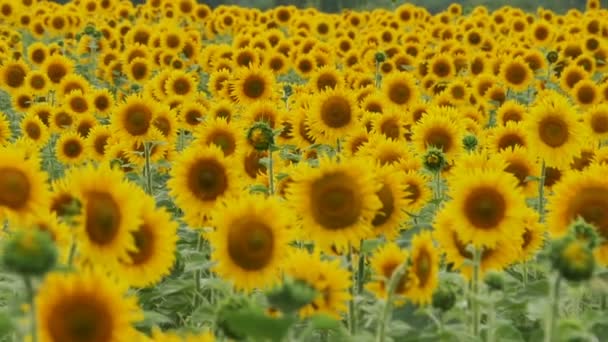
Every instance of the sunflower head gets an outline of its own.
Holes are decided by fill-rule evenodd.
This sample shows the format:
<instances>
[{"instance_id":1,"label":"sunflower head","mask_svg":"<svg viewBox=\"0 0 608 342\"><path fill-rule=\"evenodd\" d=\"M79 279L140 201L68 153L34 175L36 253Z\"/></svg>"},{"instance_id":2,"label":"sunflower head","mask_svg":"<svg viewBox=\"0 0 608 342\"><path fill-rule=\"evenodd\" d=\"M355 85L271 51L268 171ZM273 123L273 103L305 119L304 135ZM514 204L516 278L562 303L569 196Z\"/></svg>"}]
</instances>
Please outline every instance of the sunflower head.
<instances>
[{"instance_id":1,"label":"sunflower head","mask_svg":"<svg viewBox=\"0 0 608 342\"><path fill-rule=\"evenodd\" d=\"M3 264L11 271L26 276L42 276L54 266L57 259L57 250L50 234L46 232L36 229L19 230L6 241L3 250Z\"/></svg>"}]
</instances>

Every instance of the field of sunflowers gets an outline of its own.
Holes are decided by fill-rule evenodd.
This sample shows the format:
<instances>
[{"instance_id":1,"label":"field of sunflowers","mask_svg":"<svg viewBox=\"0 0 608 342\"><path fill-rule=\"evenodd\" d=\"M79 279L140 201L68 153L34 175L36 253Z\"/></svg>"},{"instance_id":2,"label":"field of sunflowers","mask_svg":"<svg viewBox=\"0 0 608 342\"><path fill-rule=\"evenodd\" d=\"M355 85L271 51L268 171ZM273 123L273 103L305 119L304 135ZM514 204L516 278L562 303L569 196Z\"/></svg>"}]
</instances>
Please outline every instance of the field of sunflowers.
<instances>
[{"instance_id":1,"label":"field of sunflowers","mask_svg":"<svg viewBox=\"0 0 608 342\"><path fill-rule=\"evenodd\" d=\"M64 5L38 0L0 0L0 341L57 342L342 341L607 341L608 335L608 13L597 0L588 0L586 9L558 13L541 8L532 13L508 6L492 11L480 6L466 12L457 3L434 15L423 8L395 2L393 8L330 14L283 5L266 11L230 6L209 7L191 0L151 0L136 6L125 0L74 0Z\"/></svg>"}]
</instances>

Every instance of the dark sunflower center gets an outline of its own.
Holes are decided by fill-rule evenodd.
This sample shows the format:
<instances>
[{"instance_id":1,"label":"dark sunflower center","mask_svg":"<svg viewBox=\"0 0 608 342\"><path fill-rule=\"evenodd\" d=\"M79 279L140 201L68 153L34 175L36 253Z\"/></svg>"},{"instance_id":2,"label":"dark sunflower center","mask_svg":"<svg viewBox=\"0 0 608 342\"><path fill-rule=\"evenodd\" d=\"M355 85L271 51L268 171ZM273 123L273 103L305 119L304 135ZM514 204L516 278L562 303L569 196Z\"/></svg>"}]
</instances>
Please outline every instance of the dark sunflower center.
<instances>
[{"instance_id":1,"label":"dark sunflower center","mask_svg":"<svg viewBox=\"0 0 608 342\"><path fill-rule=\"evenodd\" d=\"M250 178L255 179L259 173L263 173L266 172L266 168L261 162L260 164L260 159L266 157L267 155L266 151L261 151L253 150L245 156L244 161L245 170L247 174Z\"/></svg>"},{"instance_id":2,"label":"dark sunflower center","mask_svg":"<svg viewBox=\"0 0 608 342\"><path fill-rule=\"evenodd\" d=\"M94 342L110 342L113 338L113 319L106 304L100 302L93 294L85 293L77 293L56 304L51 312L50 316L45 318L48 322L50 336L55 341Z\"/></svg>"},{"instance_id":3,"label":"dark sunflower center","mask_svg":"<svg viewBox=\"0 0 608 342\"><path fill-rule=\"evenodd\" d=\"M557 148L563 145L568 141L569 137L568 125L564 120L556 116L548 116L541 121L538 128L538 133L540 138L543 143L553 148Z\"/></svg>"},{"instance_id":4,"label":"dark sunflower center","mask_svg":"<svg viewBox=\"0 0 608 342\"><path fill-rule=\"evenodd\" d=\"M530 175L530 171L526 165L521 163L514 162L510 162L508 166L505 169L505 171L514 175L518 180L518 186L523 187L526 185L526 178Z\"/></svg>"},{"instance_id":5,"label":"dark sunflower center","mask_svg":"<svg viewBox=\"0 0 608 342\"><path fill-rule=\"evenodd\" d=\"M592 116L590 124L593 131L598 134L603 134L607 132L608 132L608 114L600 113L602 114L597 114Z\"/></svg>"},{"instance_id":6,"label":"dark sunflower center","mask_svg":"<svg viewBox=\"0 0 608 342\"><path fill-rule=\"evenodd\" d=\"M426 133L425 142L427 147L433 146L437 148L441 149L445 152L449 152L452 146L452 137L449 132L441 127L436 127L431 129Z\"/></svg>"},{"instance_id":7,"label":"dark sunflower center","mask_svg":"<svg viewBox=\"0 0 608 342\"><path fill-rule=\"evenodd\" d=\"M519 85L523 84L527 77L527 71L524 65L519 63L513 63L507 67L505 74L506 81L510 84Z\"/></svg>"},{"instance_id":8,"label":"dark sunflower center","mask_svg":"<svg viewBox=\"0 0 608 342\"><path fill-rule=\"evenodd\" d=\"M100 155L104 155L105 151L105 148L108 142L108 140L110 136L108 135L99 135L94 141L94 148L96 152Z\"/></svg>"},{"instance_id":9,"label":"dark sunflower center","mask_svg":"<svg viewBox=\"0 0 608 342\"><path fill-rule=\"evenodd\" d=\"M25 70L22 68L18 66L10 66L6 72L5 81L8 86L12 88L17 88L21 86L24 82L26 74Z\"/></svg>"},{"instance_id":10,"label":"dark sunflower center","mask_svg":"<svg viewBox=\"0 0 608 342\"><path fill-rule=\"evenodd\" d=\"M395 209L394 206L394 197L392 192L389 186L385 185L376 193L382 203L382 208L378 212L372 221L372 225L376 227L380 226L389 221Z\"/></svg>"},{"instance_id":11,"label":"dark sunflower center","mask_svg":"<svg viewBox=\"0 0 608 342\"><path fill-rule=\"evenodd\" d=\"M311 185L311 193L312 215L315 221L325 228L331 230L337 230L346 228L356 223L359 219L363 211L361 200L357 195L357 190L353 186L354 183L349 176L340 172L329 174L317 180Z\"/></svg>"},{"instance_id":12,"label":"dark sunflower center","mask_svg":"<svg viewBox=\"0 0 608 342\"><path fill-rule=\"evenodd\" d=\"M58 63L53 63L48 66L47 71L47 75L52 82L56 84L60 83L61 80L67 75L68 71L66 67L62 64Z\"/></svg>"},{"instance_id":13,"label":"dark sunflower center","mask_svg":"<svg viewBox=\"0 0 608 342\"><path fill-rule=\"evenodd\" d=\"M88 135L93 126L93 124L92 122L87 120L83 120L78 124L77 131L82 137L86 138Z\"/></svg>"},{"instance_id":14,"label":"dark sunflower center","mask_svg":"<svg viewBox=\"0 0 608 342\"><path fill-rule=\"evenodd\" d=\"M408 193L405 197L406 199L410 200L410 204L414 203L420 198L421 194L420 188L417 184L412 182L412 183L407 184L405 191Z\"/></svg>"},{"instance_id":15,"label":"dark sunflower center","mask_svg":"<svg viewBox=\"0 0 608 342\"><path fill-rule=\"evenodd\" d=\"M579 88L576 94L578 101L582 104L590 104L594 102L596 96L596 92L594 87L585 85Z\"/></svg>"},{"instance_id":16,"label":"dark sunflower center","mask_svg":"<svg viewBox=\"0 0 608 342\"><path fill-rule=\"evenodd\" d=\"M265 223L257 220L256 218L241 218L231 223L228 234L228 253L232 261L241 268L250 271L255 271L263 269L272 260L274 248L274 236L272 228Z\"/></svg>"},{"instance_id":17,"label":"dark sunflower center","mask_svg":"<svg viewBox=\"0 0 608 342\"><path fill-rule=\"evenodd\" d=\"M464 204L464 213L468 221L477 228L482 229L492 229L498 226L504 218L507 210L507 204L502 193L491 187L480 187L473 190L466 198Z\"/></svg>"},{"instance_id":18,"label":"dark sunflower center","mask_svg":"<svg viewBox=\"0 0 608 342\"><path fill-rule=\"evenodd\" d=\"M381 133L387 137L395 140L399 139L400 135L400 126L398 121L393 119L389 120L387 120L383 122L380 128Z\"/></svg>"},{"instance_id":19,"label":"dark sunflower center","mask_svg":"<svg viewBox=\"0 0 608 342\"><path fill-rule=\"evenodd\" d=\"M74 140L70 140L66 141L63 147L63 151L66 156L70 158L75 158L79 156L82 152L83 151L83 147L79 140L73 139Z\"/></svg>"},{"instance_id":20,"label":"dark sunflower center","mask_svg":"<svg viewBox=\"0 0 608 342\"><path fill-rule=\"evenodd\" d=\"M135 265L139 265L148 261L153 254L154 250L154 244L155 242L153 233L151 227L144 223L138 230L132 233L132 234L137 252L129 252L129 256L131 259L131 264Z\"/></svg>"},{"instance_id":21,"label":"dark sunflower center","mask_svg":"<svg viewBox=\"0 0 608 342\"><path fill-rule=\"evenodd\" d=\"M171 127L170 123L168 119L163 117L157 117L154 121L154 126L166 137L169 135Z\"/></svg>"},{"instance_id":22,"label":"dark sunflower center","mask_svg":"<svg viewBox=\"0 0 608 342\"><path fill-rule=\"evenodd\" d=\"M185 79L181 78L174 80L173 87L173 91L178 95L185 95L189 93L191 89L191 87L190 82L189 82Z\"/></svg>"},{"instance_id":23,"label":"dark sunflower center","mask_svg":"<svg viewBox=\"0 0 608 342\"><path fill-rule=\"evenodd\" d=\"M243 83L243 92L246 97L250 99L258 99L264 94L266 86L265 81L262 77L255 75L251 75L247 77Z\"/></svg>"},{"instance_id":24,"label":"dark sunflower center","mask_svg":"<svg viewBox=\"0 0 608 342\"><path fill-rule=\"evenodd\" d=\"M323 90L326 88L330 88L332 89L336 87L338 81L337 80L334 76L335 75L327 74L323 74L318 78L317 83L317 89L319 90Z\"/></svg>"},{"instance_id":25,"label":"dark sunflower center","mask_svg":"<svg viewBox=\"0 0 608 342\"><path fill-rule=\"evenodd\" d=\"M38 90L43 89L46 83L43 77L39 76L33 76L31 79L30 84L34 89Z\"/></svg>"},{"instance_id":26,"label":"dark sunflower center","mask_svg":"<svg viewBox=\"0 0 608 342\"><path fill-rule=\"evenodd\" d=\"M107 109L109 106L109 100L107 97L103 96L99 96L95 98L94 102L95 106L99 111L103 111Z\"/></svg>"},{"instance_id":27,"label":"dark sunflower center","mask_svg":"<svg viewBox=\"0 0 608 342\"><path fill-rule=\"evenodd\" d=\"M403 82L396 82L391 84L388 90L388 94L390 101L398 105L403 105L409 102L411 98L412 94L412 90L408 84Z\"/></svg>"},{"instance_id":28,"label":"dark sunflower center","mask_svg":"<svg viewBox=\"0 0 608 342\"><path fill-rule=\"evenodd\" d=\"M510 121L516 122L520 122L522 120L522 116L520 112L518 111L507 111L509 112L505 112L503 116L503 124L505 124Z\"/></svg>"},{"instance_id":29,"label":"dark sunflower center","mask_svg":"<svg viewBox=\"0 0 608 342\"><path fill-rule=\"evenodd\" d=\"M194 126L199 124L201 119L202 119L202 113L198 110L191 110L184 114L186 115L185 116L186 122L190 125Z\"/></svg>"},{"instance_id":30,"label":"dark sunflower center","mask_svg":"<svg viewBox=\"0 0 608 342\"><path fill-rule=\"evenodd\" d=\"M432 266L431 263L431 257L429 253L426 249L422 249L414 262L414 271L419 281L418 287L424 287L430 278Z\"/></svg>"},{"instance_id":31,"label":"dark sunflower center","mask_svg":"<svg viewBox=\"0 0 608 342\"><path fill-rule=\"evenodd\" d=\"M70 103L70 107L74 112L79 113L83 113L87 111L88 109L88 104L87 102L84 98L80 97L75 97L71 99Z\"/></svg>"},{"instance_id":32,"label":"dark sunflower center","mask_svg":"<svg viewBox=\"0 0 608 342\"><path fill-rule=\"evenodd\" d=\"M525 146L525 143L523 139L519 134L513 133L509 133L502 135L498 140L497 148L498 147L500 151L501 150L510 148L518 146Z\"/></svg>"},{"instance_id":33,"label":"dark sunflower center","mask_svg":"<svg viewBox=\"0 0 608 342\"><path fill-rule=\"evenodd\" d=\"M224 166L218 161L214 159L201 159L191 166L188 175L188 186L190 191L199 199L203 201L212 201L225 192L228 186L228 180Z\"/></svg>"},{"instance_id":34,"label":"dark sunflower center","mask_svg":"<svg viewBox=\"0 0 608 342\"><path fill-rule=\"evenodd\" d=\"M141 80L146 77L148 70L147 65L144 63L135 63L132 67L132 71L133 77L137 80Z\"/></svg>"},{"instance_id":35,"label":"dark sunflower center","mask_svg":"<svg viewBox=\"0 0 608 342\"><path fill-rule=\"evenodd\" d=\"M433 74L441 78L447 77L450 74L451 70L451 66L446 62L448 61L439 61L432 66Z\"/></svg>"},{"instance_id":36,"label":"dark sunflower center","mask_svg":"<svg viewBox=\"0 0 608 342\"><path fill-rule=\"evenodd\" d=\"M135 104L126 109L127 112L125 118L125 128L129 134L136 136L142 135L146 134L150 126L151 121L152 117L152 113L149 108L143 105Z\"/></svg>"},{"instance_id":37,"label":"dark sunflower center","mask_svg":"<svg viewBox=\"0 0 608 342\"><path fill-rule=\"evenodd\" d=\"M522 235L522 249L524 250L529 246L533 239L533 234L531 230L525 227L524 232Z\"/></svg>"},{"instance_id":38,"label":"dark sunflower center","mask_svg":"<svg viewBox=\"0 0 608 342\"><path fill-rule=\"evenodd\" d=\"M568 222L571 222L580 216L587 222L596 226L600 235L604 238L608 238L608 213L606 209L608 206L608 189L601 186L588 186L581 189L568 200L568 205L566 215Z\"/></svg>"},{"instance_id":39,"label":"dark sunflower center","mask_svg":"<svg viewBox=\"0 0 608 342\"><path fill-rule=\"evenodd\" d=\"M28 136L33 140L37 140L41 137L42 131L41 133L41 128L38 124L31 122L26 125L25 129L27 133Z\"/></svg>"},{"instance_id":40,"label":"dark sunflower center","mask_svg":"<svg viewBox=\"0 0 608 342\"><path fill-rule=\"evenodd\" d=\"M23 208L27 203L30 197L31 191L31 185L27 176L21 171L17 169L8 167L0 169L0 206L4 206L16 210Z\"/></svg>"},{"instance_id":41,"label":"dark sunflower center","mask_svg":"<svg viewBox=\"0 0 608 342\"><path fill-rule=\"evenodd\" d=\"M212 143L217 146L220 147L226 156L233 154L236 148L236 142L234 136L228 132L219 131L215 131L208 137L208 142Z\"/></svg>"},{"instance_id":42,"label":"dark sunflower center","mask_svg":"<svg viewBox=\"0 0 608 342\"><path fill-rule=\"evenodd\" d=\"M324 124L332 128L340 128L347 125L351 122L352 118L352 110L350 104L348 100L340 96L332 96L325 100L321 106L321 118Z\"/></svg>"},{"instance_id":43,"label":"dark sunflower center","mask_svg":"<svg viewBox=\"0 0 608 342\"><path fill-rule=\"evenodd\" d=\"M85 225L85 229L88 236L91 241L96 244L101 245L112 243L119 232L121 217L121 212L118 204L110 193L99 191L93 191L87 194L87 201L85 211L86 218Z\"/></svg>"}]
</instances>

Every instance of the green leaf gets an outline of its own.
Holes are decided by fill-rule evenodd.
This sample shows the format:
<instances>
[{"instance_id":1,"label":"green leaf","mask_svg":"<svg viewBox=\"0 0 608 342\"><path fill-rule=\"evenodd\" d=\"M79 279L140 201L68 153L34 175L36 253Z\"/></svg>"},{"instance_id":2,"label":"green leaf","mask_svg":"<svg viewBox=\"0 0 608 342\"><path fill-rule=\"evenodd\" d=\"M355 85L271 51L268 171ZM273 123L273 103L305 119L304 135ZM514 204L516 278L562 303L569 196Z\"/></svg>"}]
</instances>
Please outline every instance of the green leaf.
<instances>
[{"instance_id":1,"label":"green leaf","mask_svg":"<svg viewBox=\"0 0 608 342\"><path fill-rule=\"evenodd\" d=\"M341 328L341 322L337 320L330 316L323 314L317 314L310 319L310 322L315 329L326 330L335 330Z\"/></svg>"},{"instance_id":2,"label":"green leaf","mask_svg":"<svg viewBox=\"0 0 608 342\"><path fill-rule=\"evenodd\" d=\"M310 286L300 281L289 279L287 279L283 285L267 293L267 298L271 306L280 310L285 313L293 314L305 306L311 303L315 298L317 294L316 290Z\"/></svg>"},{"instance_id":3,"label":"green leaf","mask_svg":"<svg viewBox=\"0 0 608 342\"><path fill-rule=\"evenodd\" d=\"M273 318L266 315L260 310L248 308L231 312L226 314L226 323L230 329L244 336L257 340L262 340L279 341L283 340L291 326L296 322L296 318L292 317Z\"/></svg>"},{"instance_id":4,"label":"green leaf","mask_svg":"<svg viewBox=\"0 0 608 342\"><path fill-rule=\"evenodd\" d=\"M268 187L264 186L266 185L259 184L256 184L251 186L250 187L249 189L250 193L268 193Z\"/></svg>"},{"instance_id":5,"label":"green leaf","mask_svg":"<svg viewBox=\"0 0 608 342\"><path fill-rule=\"evenodd\" d=\"M167 324L171 324L174 322L171 318L164 315L155 311L144 311L144 320L138 324L136 324L140 327L151 327L156 325Z\"/></svg>"},{"instance_id":6,"label":"green leaf","mask_svg":"<svg viewBox=\"0 0 608 342\"><path fill-rule=\"evenodd\" d=\"M524 341L524 338L519 330L518 330L511 324L500 324L495 330L494 336L500 337L500 341L508 342L515 341Z\"/></svg>"},{"instance_id":7,"label":"green leaf","mask_svg":"<svg viewBox=\"0 0 608 342\"><path fill-rule=\"evenodd\" d=\"M382 245L382 241L379 239L367 239L369 240L364 240L362 245L361 252L364 254L366 254L374 252L378 247Z\"/></svg>"}]
</instances>

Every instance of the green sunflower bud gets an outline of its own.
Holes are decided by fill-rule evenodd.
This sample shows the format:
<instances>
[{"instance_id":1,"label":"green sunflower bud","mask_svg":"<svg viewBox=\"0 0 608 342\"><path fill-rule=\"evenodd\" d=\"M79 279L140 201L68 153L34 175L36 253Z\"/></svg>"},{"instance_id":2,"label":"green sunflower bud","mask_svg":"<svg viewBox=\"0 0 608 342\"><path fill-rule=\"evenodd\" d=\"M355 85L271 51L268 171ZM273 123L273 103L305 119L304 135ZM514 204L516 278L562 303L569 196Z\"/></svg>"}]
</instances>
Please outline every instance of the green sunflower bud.
<instances>
[{"instance_id":1,"label":"green sunflower bud","mask_svg":"<svg viewBox=\"0 0 608 342\"><path fill-rule=\"evenodd\" d=\"M41 276L53 268L57 259L57 251L51 236L48 232L45 232L38 229L32 229L25 231L20 231L16 233L5 243L2 256L4 265L11 271L26 276Z\"/></svg>"},{"instance_id":2,"label":"green sunflower bud","mask_svg":"<svg viewBox=\"0 0 608 342\"><path fill-rule=\"evenodd\" d=\"M257 122L250 128L247 135L247 139L252 146L257 150L263 151L264 150L268 150L274 143L274 134L271 128L267 123L263 122Z\"/></svg>"},{"instance_id":3,"label":"green sunflower bud","mask_svg":"<svg viewBox=\"0 0 608 342\"><path fill-rule=\"evenodd\" d=\"M551 51L549 52L548 52L546 57L549 63L555 63L558 59L559 56L557 52L555 51Z\"/></svg>"},{"instance_id":4,"label":"green sunflower bud","mask_svg":"<svg viewBox=\"0 0 608 342\"><path fill-rule=\"evenodd\" d=\"M463 138L463 144L466 150L469 151L474 151L477 147L478 143L478 139L473 135L468 135Z\"/></svg>"},{"instance_id":5,"label":"green sunflower bud","mask_svg":"<svg viewBox=\"0 0 608 342\"><path fill-rule=\"evenodd\" d=\"M451 309L455 305L456 301L456 294L452 286L445 284L441 284L438 288L433 294L432 299L432 306L435 308L445 312Z\"/></svg>"},{"instance_id":6,"label":"green sunflower bud","mask_svg":"<svg viewBox=\"0 0 608 342\"><path fill-rule=\"evenodd\" d=\"M504 278L502 274L497 272L490 272L485 276L484 281L491 291L501 291L504 287Z\"/></svg>"},{"instance_id":7,"label":"green sunflower bud","mask_svg":"<svg viewBox=\"0 0 608 342\"><path fill-rule=\"evenodd\" d=\"M382 63L386 60L386 56L385 53L381 52L376 52L375 57L376 64L377 63Z\"/></svg>"},{"instance_id":8,"label":"green sunflower bud","mask_svg":"<svg viewBox=\"0 0 608 342\"><path fill-rule=\"evenodd\" d=\"M596 248L600 242L600 238L597 233L596 228L592 225L586 222L581 217L571 225L569 229L573 237L577 239L587 243L589 248L592 249Z\"/></svg>"},{"instance_id":9,"label":"green sunflower bud","mask_svg":"<svg viewBox=\"0 0 608 342\"><path fill-rule=\"evenodd\" d=\"M560 240L554 241L551 250L551 258L553 265L565 279L576 282L590 279L593 274L595 267L595 261L593 253L586 241L568 236Z\"/></svg>"},{"instance_id":10,"label":"green sunflower bud","mask_svg":"<svg viewBox=\"0 0 608 342\"><path fill-rule=\"evenodd\" d=\"M92 26L87 26L86 28L85 26L84 33L87 35L93 35L95 32L95 28Z\"/></svg>"},{"instance_id":11,"label":"green sunflower bud","mask_svg":"<svg viewBox=\"0 0 608 342\"><path fill-rule=\"evenodd\" d=\"M434 147L432 147L427 150L427 152L424 156L423 164L426 169L433 172L438 172L442 170L446 166L447 162L443 151Z\"/></svg>"},{"instance_id":12,"label":"green sunflower bud","mask_svg":"<svg viewBox=\"0 0 608 342\"><path fill-rule=\"evenodd\" d=\"M317 294L314 288L300 281L289 279L283 283L283 285L273 290L266 295L271 306L280 310L285 313L295 313L303 307L311 303L315 298Z\"/></svg>"}]
</instances>

